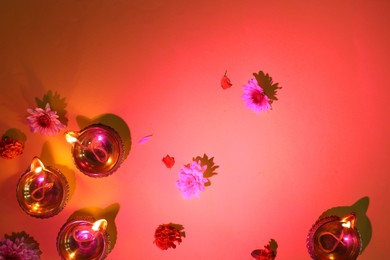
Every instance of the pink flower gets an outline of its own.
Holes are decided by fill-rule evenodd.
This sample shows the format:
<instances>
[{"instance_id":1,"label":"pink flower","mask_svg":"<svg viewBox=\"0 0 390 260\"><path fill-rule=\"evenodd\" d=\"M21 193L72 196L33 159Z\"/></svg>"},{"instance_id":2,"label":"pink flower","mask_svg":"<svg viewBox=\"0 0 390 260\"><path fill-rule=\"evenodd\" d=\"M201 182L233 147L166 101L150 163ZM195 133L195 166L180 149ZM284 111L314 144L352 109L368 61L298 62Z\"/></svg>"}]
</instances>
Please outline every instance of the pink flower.
<instances>
[{"instance_id":1,"label":"pink flower","mask_svg":"<svg viewBox=\"0 0 390 260\"><path fill-rule=\"evenodd\" d=\"M45 109L39 108L31 109L27 109L27 112L31 114L27 118L27 122L31 129L31 131L35 133L38 132L43 135L54 135L58 133L62 129L67 126L63 124L58 120L58 116L56 111L52 111L50 107L49 103L47 103Z\"/></svg>"},{"instance_id":2,"label":"pink flower","mask_svg":"<svg viewBox=\"0 0 390 260\"><path fill-rule=\"evenodd\" d=\"M271 108L270 101L270 99L265 95L263 90L258 84L257 80L255 79L250 79L247 84L243 86L244 91L243 98L246 103L246 106L252 110L258 113L261 111L267 112L266 111Z\"/></svg>"},{"instance_id":3,"label":"pink flower","mask_svg":"<svg viewBox=\"0 0 390 260\"><path fill-rule=\"evenodd\" d=\"M14 233L10 236L6 234L3 239L0 240L0 259L4 259L27 260L39 260L42 253L39 248L39 245L34 239L24 232Z\"/></svg>"},{"instance_id":4,"label":"pink flower","mask_svg":"<svg viewBox=\"0 0 390 260\"><path fill-rule=\"evenodd\" d=\"M195 196L199 198L200 192L205 190L205 183L207 183L209 179L204 178L203 174L207 167L207 165L201 167L200 161L196 162L197 161L193 161L189 164L184 166L179 172L179 179L176 183L176 185L180 190L182 194L183 198L187 199L187 198L191 199Z\"/></svg>"}]
</instances>

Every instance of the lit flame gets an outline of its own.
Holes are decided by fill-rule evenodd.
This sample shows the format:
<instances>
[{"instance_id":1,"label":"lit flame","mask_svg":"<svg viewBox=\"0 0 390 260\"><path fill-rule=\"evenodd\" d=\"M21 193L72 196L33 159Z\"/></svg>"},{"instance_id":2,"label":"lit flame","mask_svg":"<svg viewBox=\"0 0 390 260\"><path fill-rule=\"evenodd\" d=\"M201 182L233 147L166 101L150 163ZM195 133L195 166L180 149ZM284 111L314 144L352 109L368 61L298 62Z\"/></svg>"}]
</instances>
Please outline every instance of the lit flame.
<instances>
[{"instance_id":1,"label":"lit flame","mask_svg":"<svg viewBox=\"0 0 390 260\"><path fill-rule=\"evenodd\" d=\"M344 227L349 228L351 227L351 223L352 222L348 221L345 223L340 224Z\"/></svg>"},{"instance_id":2,"label":"lit flame","mask_svg":"<svg viewBox=\"0 0 390 260\"><path fill-rule=\"evenodd\" d=\"M42 162L38 157L34 157L31 163L30 167L31 171L36 172L34 173L39 173L43 171L41 170L45 170L45 168Z\"/></svg>"},{"instance_id":3,"label":"lit flame","mask_svg":"<svg viewBox=\"0 0 390 260\"><path fill-rule=\"evenodd\" d=\"M71 252L73 253L69 253L69 258L73 259L75 256L76 252Z\"/></svg>"},{"instance_id":4,"label":"lit flame","mask_svg":"<svg viewBox=\"0 0 390 260\"><path fill-rule=\"evenodd\" d=\"M32 204L32 210L34 211L38 211L40 209L40 205L37 201L36 203Z\"/></svg>"},{"instance_id":5,"label":"lit flame","mask_svg":"<svg viewBox=\"0 0 390 260\"><path fill-rule=\"evenodd\" d=\"M352 213L350 214L345 217L340 221L342 226L346 228L354 228L356 219L356 217L354 213Z\"/></svg>"},{"instance_id":6,"label":"lit flame","mask_svg":"<svg viewBox=\"0 0 390 260\"><path fill-rule=\"evenodd\" d=\"M66 141L69 143L74 143L78 142L77 136L78 138L78 133L73 132L69 131L70 132L66 132L65 135Z\"/></svg>"},{"instance_id":7,"label":"lit flame","mask_svg":"<svg viewBox=\"0 0 390 260\"><path fill-rule=\"evenodd\" d=\"M98 231L100 230L105 231L107 227L107 221L104 219L100 219L93 223L92 230L94 231Z\"/></svg>"}]
</instances>

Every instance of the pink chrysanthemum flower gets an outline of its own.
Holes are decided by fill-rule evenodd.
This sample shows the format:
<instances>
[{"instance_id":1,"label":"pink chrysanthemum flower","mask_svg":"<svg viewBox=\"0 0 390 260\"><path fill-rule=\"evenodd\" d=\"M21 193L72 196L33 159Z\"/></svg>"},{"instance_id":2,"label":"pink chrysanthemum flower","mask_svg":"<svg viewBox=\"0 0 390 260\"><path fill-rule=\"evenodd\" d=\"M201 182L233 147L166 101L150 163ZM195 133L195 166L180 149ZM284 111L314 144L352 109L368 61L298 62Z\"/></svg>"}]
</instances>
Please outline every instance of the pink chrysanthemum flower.
<instances>
[{"instance_id":1,"label":"pink chrysanthemum flower","mask_svg":"<svg viewBox=\"0 0 390 260\"><path fill-rule=\"evenodd\" d=\"M40 260L40 256L42 253L39 248L38 243L34 239L24 232L18 233L12 233L12 236L7 235L2 239L0 241L0 260L6 259L23 260Z\"/></svg>"},{"instance_id":2,"label":"pink chrysanthemum flower","mask_svg":"<svg viewBox=\"0 0 390 260\"><path fill-rule=\"evenodd\" d=\"M258 84L257 80L255 79L250 79L247 84L243 86L244 91L243 98L246 103L246 106L252 110L258 113L261 111L267 112L266 111L271 108L270 101L270 99L265 95L263 90Z\"/></svg>"},{"instance_id":3,"label":"pink chrysanthemum flower","mask_svg":"<svg viewBox=\"0 0 390 260\"><path fill-rule=\"evenodd\" d=\"M179 179L176 183L176 185L180 190L184 199L191 199L195 196L199 198L200 192L205 190L205 184L209 180L203 176L204 171L207 169L207 165L201 166L200 162L192 161L190 164L186 165L181 169L179 171Z\"/></svg>"},{"instance_id":4,"label":"pink chrysanthemum flower","mask_svg":"<svg viewBox=\"0 0 390 260\"><path fill-rule=\"evenodd\" d=\"M58 116L56 111L52 111L50 107L49 103L47 103L45 109L39 108L31 109L27 109L27 112L31 114L27 118L27 122L31 129L31 131L35 133L38 132L43 135L54 135L58 133L62 129L67 127L59 121Z\"/></svg>"}]
</instances>

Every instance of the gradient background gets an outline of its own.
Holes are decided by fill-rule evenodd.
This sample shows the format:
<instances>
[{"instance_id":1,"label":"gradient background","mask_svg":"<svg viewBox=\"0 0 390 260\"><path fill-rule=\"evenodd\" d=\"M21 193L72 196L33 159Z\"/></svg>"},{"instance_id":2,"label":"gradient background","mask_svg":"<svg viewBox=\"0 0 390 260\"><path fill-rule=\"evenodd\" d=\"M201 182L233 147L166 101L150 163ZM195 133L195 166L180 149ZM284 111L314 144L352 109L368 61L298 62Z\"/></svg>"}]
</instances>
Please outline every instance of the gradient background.
<instances>
[{"instance_id":1,"label":"gradient background","mask_svg":"<svg viewBox=\"0 0 390 260\"><path fill-rule=\"evenodd\" d=\"M372 228L372 238L359 259L390 259L390 253L386 247L390 230L389 180L390 162L389 78L390 40L390 1L221 1L140 0L90 1L83 0L55 1L20 1L2 0L0 4L0 136L10 128L16 128L26 134L24 154L12 160L0 159L0 235L24 230L38 241L43 252L42 259L58 259L55 243L58 231L72 213L88 207L103 211L108 209L115 212L116 243L108 259L230 259L234 260L251 259L250 252L265 245L272 237L279 245L277 259L309 259L305 244L308 230L323 212L334 207L350 206L362 198L369 202L367 212ZM62 133L51 138L31 133L25 121L26 109L36 107L35 98L42 98L50 89L67 100L68 130L80 130L77 118L82 117L93 119L103 114L112 113L123 119L130 129L132 141L130 153L118 172L108 178L94 179L80 173L73 164L70 149ZM66 208L57 216L44 220L32 218L19 209L15 196L15 188L20 175L27 169L33 156L41 156L71 176L72 195ZM220 167L200 199L184 200L175 185L180 167L205 153ZM241 86L259 70L269 73L282 88L271 112L257 114L246 108L241 96L243 91ZM153 243L154 230L160 224L170 222L183 224L187 236L175 250L160 251ZM168 170L160 160L167 154L176 158L176 165ZM222 90L220 80L227 69L233 88ZM137 143L142 137L153 134L152 138L142 146Z\"/></svg>"}]
</instances>

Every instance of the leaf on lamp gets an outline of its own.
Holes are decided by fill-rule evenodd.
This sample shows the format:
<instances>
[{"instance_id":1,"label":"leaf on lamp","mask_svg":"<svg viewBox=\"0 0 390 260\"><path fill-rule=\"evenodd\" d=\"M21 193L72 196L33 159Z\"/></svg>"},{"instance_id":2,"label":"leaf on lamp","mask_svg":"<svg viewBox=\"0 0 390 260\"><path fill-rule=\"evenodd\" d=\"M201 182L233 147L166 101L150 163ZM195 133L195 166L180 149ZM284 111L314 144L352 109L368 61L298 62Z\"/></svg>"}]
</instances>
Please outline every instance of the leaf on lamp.
<instances>
[{"instance_id":1,"label":"leaf on lamp","mask_svg":"<svg viewBox=\"0 0 390 260\"><path fill-rule=\"evenodd\" d=\"M226 71L221 80L221 86L223 89L227 89L231 87L232 85L231 81L230 80L227 76L226 73L227 75L227 71Z\"/></svg>"},{"instance_id":2,"label":"leaf on lamp","mask_svg":"<svg viewBox=\"0 0 390 260\"><path fill-rule=\"evenodd\" d=\"M266 75L263 71L259 71L256 75L256 73L253 73L253 74L259 85L263 90L265 95L270 99L270 103L271 103L276 100L278 100L276 96L277 92L278 89L282 89L280 88L278 83L273 83L272 77L270 77L268 73Z\"/></svg>"},{"instance_id":3,"label":"leaf on lamp","mask_svg":"<svg viewBox=\"0 0 390 260\"><path fill-rule=\"evenodd\" d=\"M145 136L138 141L138 144L144 144L149 141L152 137L154 135L149 135Z\"/></svg>"}]
</instances>

